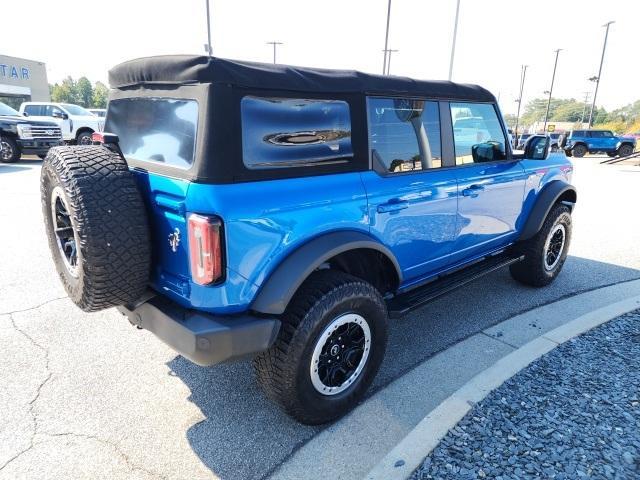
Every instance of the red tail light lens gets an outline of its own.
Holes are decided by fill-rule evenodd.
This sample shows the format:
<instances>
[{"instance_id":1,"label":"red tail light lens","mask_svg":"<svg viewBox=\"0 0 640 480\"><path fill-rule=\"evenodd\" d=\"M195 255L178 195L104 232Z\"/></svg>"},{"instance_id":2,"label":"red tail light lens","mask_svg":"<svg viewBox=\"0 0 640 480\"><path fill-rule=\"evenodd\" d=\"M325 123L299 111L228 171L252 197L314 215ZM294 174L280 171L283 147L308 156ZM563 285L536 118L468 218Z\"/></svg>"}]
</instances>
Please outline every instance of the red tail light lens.
<instances>
[{"instance_id":1,"label":"red tail light lens","mask_svg":"<svg viewBox=\"0 0 640 480\"><path fill-rule=\"evenodd\" d=\"M221 227L221 221L216 218L208 217L195 214L190 214L188 221L189 247L192 279L195 283L203 285L209 284L219 279L222 275Z\"/></svg>"}]
</instances>

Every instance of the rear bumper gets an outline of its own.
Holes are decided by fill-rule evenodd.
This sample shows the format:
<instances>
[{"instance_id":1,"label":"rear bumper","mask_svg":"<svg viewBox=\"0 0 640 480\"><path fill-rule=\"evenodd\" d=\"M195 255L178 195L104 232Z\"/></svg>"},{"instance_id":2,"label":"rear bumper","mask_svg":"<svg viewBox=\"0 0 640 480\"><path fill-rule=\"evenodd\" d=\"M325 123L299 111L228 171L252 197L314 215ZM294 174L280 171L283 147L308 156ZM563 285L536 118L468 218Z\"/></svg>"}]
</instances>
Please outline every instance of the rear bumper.
<instances>
[{"instance_id":1,"label":"rear bumper","mask_svg":"<svg viewBox=\"0 0 640 480\"><path fill-rule=\"evenodd\" d=\"M231 359L243 357L261 352L269 348L274 342L280 327L280 321L275 318L265 318L247 314L227 316L218 316L183 308L163 297L154 297L135 307L119 306L118 310L127 317L132 324L149 331L186 358L199 365L208 366Z\"/></svg>"}]
</instances>

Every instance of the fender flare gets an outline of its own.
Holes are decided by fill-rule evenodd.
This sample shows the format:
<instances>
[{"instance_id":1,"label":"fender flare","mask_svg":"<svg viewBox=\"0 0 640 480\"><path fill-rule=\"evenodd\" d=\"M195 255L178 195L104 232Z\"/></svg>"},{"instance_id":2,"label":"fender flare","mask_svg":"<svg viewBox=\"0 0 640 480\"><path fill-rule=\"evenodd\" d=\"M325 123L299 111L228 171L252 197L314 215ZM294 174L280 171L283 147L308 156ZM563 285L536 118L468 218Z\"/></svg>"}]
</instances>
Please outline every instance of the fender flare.
<instances>
[{"instance_id":1,"label":"fender flare","mask_svg":"<svg viewBox=\"0 0 640 480\"><path fill-rule=\"evenodd\" d=\"M526 240L534 236L541 228L549 212L554 204L564 195L568 196L570 200L566 201L573 207L577 198L577 193L575 187L561 180L555 180L547 184L539 194L537 199L526 221L518 240Z\"/></svg>"},{"instance_id":2,"label":"fender flare","mask_svg":"<svg viewBox=\"0 0 640 480\"><path fill-rule=\"evenodd\" d=\"M342 231L329 233L313 239L296 250L280 263L264 282L251 305L251 309L260 313L278 315L283 313L294 294L307 277L316 269L329 259L343 252L356 249L371 249L376 250L387 256L394 266L400 283L402 279L402 272L397 260L390 250L370 236L362 232L350 231Z\"/></svg>"}]
</instances>

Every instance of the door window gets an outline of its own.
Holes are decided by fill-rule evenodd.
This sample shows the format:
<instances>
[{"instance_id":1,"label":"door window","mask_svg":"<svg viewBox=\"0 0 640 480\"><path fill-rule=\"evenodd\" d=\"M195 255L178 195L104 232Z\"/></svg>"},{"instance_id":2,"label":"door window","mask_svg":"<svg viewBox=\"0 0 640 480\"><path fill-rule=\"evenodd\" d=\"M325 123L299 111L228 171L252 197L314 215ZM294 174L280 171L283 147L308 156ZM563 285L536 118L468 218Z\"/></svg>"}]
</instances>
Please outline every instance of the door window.
<instances>
[{"instance_id":1,"label":"door window","mask_svg":"<svg viewBox=\"0 0 640 480\"><path fill-rule=\"evenodd\" d=\"M593 131L592 130L591 135L593 138L610 138L613 136L611 132L607 131Z\"/></svg>"},{"instance_id":2,"label":"door window","mask_svg":"<svg viewBox=\"0 0 640 480\"><path fill-rule=\"evenodd\" d=\"M28 116L44 116L45 114L43 110L43 106L39 105L29 105L25 106L24 111Z\"/></svg>"},{"instance_id":3,"label":"door window","mask_svg":"<svg viewBox=\"0 0 640 480\"><path fill-rule=\"evenodd\" d=\"M368 98L369 136L370 146L373 158L382 165L388 173L398 173L438 168L442 166L439 112L438 102L412 99Z\"/></svg>"},{"instance_id":4,"label":"door window","mask_svg":"<svg viewBox=\"0 0 640 480\"><path fill-rule=\"evenodd\" d=\"M506 141L503 130L496 111L492 104L469 103L451 103L450 105L453 127L456 161L456 165L485 162L498 161L506 159Z\"/></svg>"}]
</instances>

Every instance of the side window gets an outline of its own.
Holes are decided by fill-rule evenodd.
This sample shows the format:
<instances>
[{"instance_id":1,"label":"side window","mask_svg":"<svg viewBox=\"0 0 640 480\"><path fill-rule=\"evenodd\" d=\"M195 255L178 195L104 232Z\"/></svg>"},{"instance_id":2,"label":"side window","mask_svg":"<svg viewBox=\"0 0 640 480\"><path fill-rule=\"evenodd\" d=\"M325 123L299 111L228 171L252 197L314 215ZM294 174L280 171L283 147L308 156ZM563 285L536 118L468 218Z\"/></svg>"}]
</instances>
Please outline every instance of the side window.
<instances>
[{"instance_id":1,"label":"side window","mask_svg":"<svg viewBox=\"0 0 640 480\"><path fill-rule=\"evenodd\" d=\"M369 134L370 147L372 156L390 173L398 173L436 168L442 167L439 109L437 102L411 99L368 98Z\"/></svg>"},{"instance_id":2,"label":"side window","mask_svg":"<svg viewBox=\"0 0 640 480\"><path fill-rule=\"evenodd\" d=\"M506 159L506 140L496 110L492 104L469 103L451 103L450 105L453 127L456 161L456 165L485 162L498 161Z\"/></svg>"},{"instance_id":3,"label":"side window","mask_svg":"<svg viewBox=\"0 0 640 480\"><path fill-rule=\"evenodd\" d=\"M280 98L263 98L251 96L244 96L241 101L242 145L244 165L250 169L264 169L301 167L347 163L353 156L351 137L351 123L349 106L347 102L339 100Z\"/></svg>"},{"instance_id":4,"label":"side window","mask_svg":"<svg viewBox=\"0 0 640 480\"><path fill-rule=\"evenodd\" d=\"M32 116L42 116L44 115L43 111L42 106L38 105L27 105L24 110L27 115Z\"/></svg>"}]
</instances>

